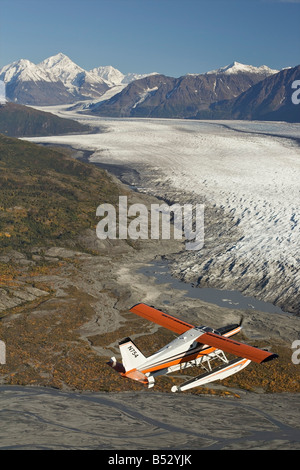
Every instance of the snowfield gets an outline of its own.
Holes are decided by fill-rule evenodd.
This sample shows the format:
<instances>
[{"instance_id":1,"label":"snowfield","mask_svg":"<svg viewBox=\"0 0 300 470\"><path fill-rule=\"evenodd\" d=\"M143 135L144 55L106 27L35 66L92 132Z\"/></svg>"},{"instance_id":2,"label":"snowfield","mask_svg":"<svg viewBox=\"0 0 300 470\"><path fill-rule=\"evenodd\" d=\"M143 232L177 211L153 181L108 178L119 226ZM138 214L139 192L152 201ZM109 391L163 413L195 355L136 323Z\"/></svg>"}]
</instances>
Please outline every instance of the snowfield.
<instances>
[{"instance_id":1,"label":"snowfield","mask_svg":"<svg viewBox=\"0 0 300 470\"><path fill-rule=\"evenodd\" d=\"M74 115L57 108L57 113L94 125L99 124L106 131L98 134L37 138L26 139L37 142L49 142L67 144L79 149L92 150L93 154L89 161L129 166L139 172L138 186L144 191L181 202L205 202L205 246L200 252L184 252L173 266L173 272L184 280L208 286L238 290L277 304L287 311L300 313L299 237L300 147L296 139L300 139L300 124L235 121L193 121L154 119L113 119Z\"/></svg>"}]
</instances>

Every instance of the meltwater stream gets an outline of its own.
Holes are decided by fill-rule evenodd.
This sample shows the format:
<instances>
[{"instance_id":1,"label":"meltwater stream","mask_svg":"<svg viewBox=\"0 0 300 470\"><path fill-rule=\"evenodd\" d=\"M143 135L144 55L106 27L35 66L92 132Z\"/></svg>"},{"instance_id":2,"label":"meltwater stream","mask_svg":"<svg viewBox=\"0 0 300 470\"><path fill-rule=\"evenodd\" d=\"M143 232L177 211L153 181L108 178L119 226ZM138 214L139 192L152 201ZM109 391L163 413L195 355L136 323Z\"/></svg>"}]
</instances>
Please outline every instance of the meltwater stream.
<instances>
[{"instance_id":1,"label":"meltwater stream","mask_svg":"<svg viewBox=\"0 0 300 470\"><path fill-rule=\"evenodd\" d=\"M165 260L157 260L139 269L139 272L149 277L154 277L157 283L162 284L168 283L173 288L185 291L185 295L192 298L196 298L212 304L227 308L259 310L263 312L290 315L282 310L281 308L270 303L262 301L253 297L247 297L241 294L240 292L231 290L222 290L214 288L196 287L190 283L186 283L172 276L169 267L169 262Z\"/></svg>"}]
</instances>

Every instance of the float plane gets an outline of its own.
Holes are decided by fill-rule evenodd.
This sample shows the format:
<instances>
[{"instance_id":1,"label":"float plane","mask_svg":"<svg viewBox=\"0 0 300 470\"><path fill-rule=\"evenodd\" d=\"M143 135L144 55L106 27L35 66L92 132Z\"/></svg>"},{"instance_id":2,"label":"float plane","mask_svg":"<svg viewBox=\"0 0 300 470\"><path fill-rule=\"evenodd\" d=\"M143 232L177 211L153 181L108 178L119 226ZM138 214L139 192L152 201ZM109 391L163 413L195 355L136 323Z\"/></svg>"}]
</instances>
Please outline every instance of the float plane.
<instances>
[{"instance_id":1,"label":"float plane","mask_svg":"<svg viewBox=\"0 0 300 470\"><path fill-rule=\"evenodd\" d=\"M131 308L131 312L170 330L179 335L177 338L149 357L145 357L132 340L128 337L120 342L119 346L122 359L121 364L113 356L107 364L117 371L123 377L132 379L146 385L150 388L154 386L155 377L196 366L203 369L203 373L189 380L178 386L173 386L171 392L183 391L215 381L224 379L240 371L250 364L250 362L263 363L275 359L278 355L266 350L240 343L229 338L241 331L241 324L232 324L215 329L205 326L195 326L163 312L155 308L139 302ZM238 358L229 360L224 353L232 354ZM221 365L212 367L214 361Z\"/></svg>"}]
</instances>

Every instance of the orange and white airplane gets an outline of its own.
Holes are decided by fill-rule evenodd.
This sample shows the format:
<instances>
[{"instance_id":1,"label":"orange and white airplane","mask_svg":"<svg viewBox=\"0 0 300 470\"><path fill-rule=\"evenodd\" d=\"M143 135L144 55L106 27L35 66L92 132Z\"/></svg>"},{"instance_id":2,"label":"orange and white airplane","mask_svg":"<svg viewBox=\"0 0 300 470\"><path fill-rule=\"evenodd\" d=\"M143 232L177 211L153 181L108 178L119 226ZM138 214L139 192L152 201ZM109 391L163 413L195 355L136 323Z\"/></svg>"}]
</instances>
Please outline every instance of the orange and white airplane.
<instances>
[{"instance_id":1,"label":"orange and white airplane","mask_svg":"<svg viewBox=\"0 0 300 470\"><path fill-rule=\"evenodd\" d=\"M127 338L119 343L120 352L122 357L122 364L117 362L116 358L112 357L108 364L122 376L143 383L150 388L154 386L156 376L163 375L195 366L200 367L206 371L202 374L187 381L180 385L171 387L172 392L183 391L217 380L221 380L242 370L252 362L263 363L278 358L277 354L229 339L229 337L234 335L241 331L241 324L228 325L215 330L205 326L198 327L183 321L145 304L140 303L133 306L130 311L178 334L177 338L149 357L145 357L131 339ZM238 357L229 361L225 355L225 351ZM212 369L211 363L218 360L222 364Z\"/></svg>"}]
</instances>

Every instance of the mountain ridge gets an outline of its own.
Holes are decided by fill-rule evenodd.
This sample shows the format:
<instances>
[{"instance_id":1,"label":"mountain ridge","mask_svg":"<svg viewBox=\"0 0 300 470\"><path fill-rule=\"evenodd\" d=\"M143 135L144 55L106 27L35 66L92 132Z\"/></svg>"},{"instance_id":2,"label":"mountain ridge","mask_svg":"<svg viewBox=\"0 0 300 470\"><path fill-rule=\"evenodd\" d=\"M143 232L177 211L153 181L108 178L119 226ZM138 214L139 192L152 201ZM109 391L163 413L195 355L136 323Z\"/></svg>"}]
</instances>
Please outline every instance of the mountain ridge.
<instances>
[{"instance_id":1,"label":"mountain ridge","mask_svg":"<svg viewBox=\"0 0 300 470\"><path fill-rule=\"evenodd\" d=\"M112 66L99 66L87 71L71 60L68 56L61 52L49 57L37 64L35 64L27 59L22 59L13 62L0 68L0 79L6 84L6 93L9 100L20 104L35 105L43 105L72 104L81 100L94 100L101 97L105 92L115 86L126 85L149 76L162 75L156 72L152 72L148 74L130 73L124 74ZM251 73L261 73L261 68L264 67L264 73L272 73L273 71L266 66L257 67L251 66L246 66L237 62L233 63L218 70L218 74L225 73L233 73L236 66L247 68L251 67ZM188 74L185 76L198 76L204 74ZM214 70L206 73L213 74Z\"/></svg>"},{"instance_id":2,"label":"mountain ridge","mask_svg":"<svg viewBox=\"0 0 300 470\"><path fill-rule=\"evenodd\" d=\"M31 105L45 105L70 104L83 100L91 100L99 98L108 90L115 85L126 84L138 78L142 78L148 74L139 74L131 73L126 75L111 66L98 67L88 71L84 69L71 60L68 56L61 52L43 60L42 62L36 64L26 59L21 59L4 66L0 70L0 79L6 84L6 95L9 100L20 104Z\"/></svg>"},{"instance_id":3,"label":"mountain ridge","mask_svg":"<svg viewBox=\"0 0 300 470\"><path fill-rule=\"evenodd\" d=\"M91 128L76 121L60 117L48 112L44 112L30 107L14 103L7 102L7 103L0 105L0 133L6 136L12 137L37 136L60 135L74 133L85 133L92 132Z\"/></svg>"},{"instance_id":4,"label":"mountain ridge","mask_svg":"<svg viewBox=\"0 0 300 470\"><path fill-rule=\"evenodd\" d=\"M154 117L177 118L192 118L200 111L208 108L214 103L235 98L263 79L275 73L268 68L260 69L258 73L254 71L227 73L188 74L178 78L168 77L160 74L148 76L142 79L133 81L119 93L108 100L90 105L90 112L101 116L120 117Z\"/></svg>"},{"instance_id":5,"label":"mountain ridge","mask_svg":"<svg viewBox=\"0 0 300 470\"><path fill-rule=\"evenodd\" d=\"M211 105L208 110L200 111L193 117L196 119L225 119L256 120L268 120L292 122L300 122L300 105L297 105L292 102L292 95L295 90L292 85L300 76L300 65L292 68L287 68L263 80L233 99L218 102Z\"/></svg>"},{"instance_id":6,"label":"mountain ridge","mask_svg":"<svg viewBox=\"0 0 300 470\"><path fill-rule=\"evenodd\" d=\"M153 117L192 119L270 119L300 121L298 108L291 105L290 101L283 98L291 94L288 89L290 84L276 85L276 80L288 80L295 68L289 67L278 71L265 65L257 66L248 65L235 61L228 65L200 74L188 74L175 78L154 72L147 74L128 73L124 74L112 66L100 66L87 71L75 63L66 55L61 52L35 64L25 58L0 68L0 81L4 82L8 101L31 106L40 106L69 104L81 112L106 117ZM263 90L264 85L268 88L274 86L280 88L281 98L275 97L277 91ZM264 96L274 94L274 99L269 102ZM279 106L285 100L285 109Z\"/></svg>"}]
</instances>

